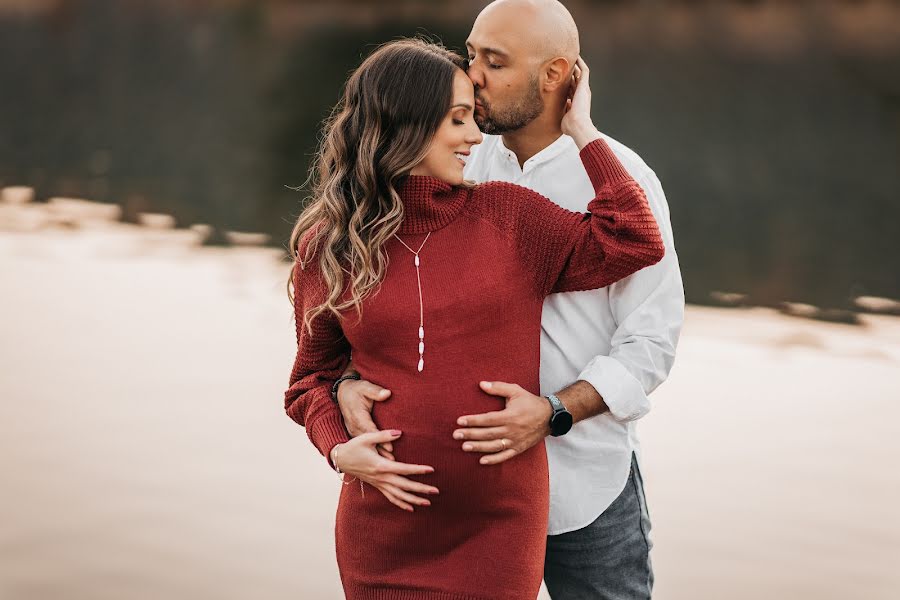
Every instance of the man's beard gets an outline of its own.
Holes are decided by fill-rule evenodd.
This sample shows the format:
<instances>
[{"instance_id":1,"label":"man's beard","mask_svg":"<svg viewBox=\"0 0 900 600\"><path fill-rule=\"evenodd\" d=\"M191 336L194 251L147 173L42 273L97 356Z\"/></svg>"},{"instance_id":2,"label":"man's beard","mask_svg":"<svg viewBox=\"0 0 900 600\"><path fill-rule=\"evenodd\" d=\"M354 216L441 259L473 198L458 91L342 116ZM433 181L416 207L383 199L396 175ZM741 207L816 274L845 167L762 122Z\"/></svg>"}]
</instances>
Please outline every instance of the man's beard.
<instances>
[{"instance_id":1,"label":"man's beard","mask_svg":"<svg viewBox=\"0 0 900 600\"><path fill-rule=\"evenodd\" d=\"M476 98L482 105L481 116L476 112L475 119L482 132L486 134L500 134L520 129L538 117L544 111L544 104L538 88L538 77L533 77L529 82L525 96L518 102L507 108L493 110L484 100L479 98L476 89Z\"/></svg>"}]
</instances>

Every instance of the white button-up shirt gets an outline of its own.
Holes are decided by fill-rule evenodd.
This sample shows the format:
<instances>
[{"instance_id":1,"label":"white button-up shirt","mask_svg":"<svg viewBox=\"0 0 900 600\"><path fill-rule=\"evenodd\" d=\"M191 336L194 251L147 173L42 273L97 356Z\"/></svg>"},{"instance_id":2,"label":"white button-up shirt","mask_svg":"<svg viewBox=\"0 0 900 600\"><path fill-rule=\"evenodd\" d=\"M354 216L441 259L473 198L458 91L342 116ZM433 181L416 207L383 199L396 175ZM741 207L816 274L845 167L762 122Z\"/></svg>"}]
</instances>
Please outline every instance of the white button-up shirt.
<instances>
[{"instance_id":1,"label":"white button-up shirt","mask_svg":"<svg viewBox=\"0 0 900 600\"><path fill-rule=\"evenodd\" d=\"M603 136L629 173L642 186L660 228L666 251L663 260L604 289L554 294L545 299L542 316L540 380L542 394L555 393L580 379L589 382L608 405L610 411L578 423L564 436L546 438L550 475L550 514L548 535L554 535L580 529L594 521L622 492L627 480L632 452L641 457L634 422L650 410L649 393L665 380L672 366L683 319L684 294L666 200L657 176L635 152L608 136ZM501 135L485 135L483 143L473 147L465 169L465 178L479 182L497 180L518 184L536 191L569 210L584 212L594 193L573 138L564 135L519 166L517 156L504 146Z\"/></svg>"}]
</instances>

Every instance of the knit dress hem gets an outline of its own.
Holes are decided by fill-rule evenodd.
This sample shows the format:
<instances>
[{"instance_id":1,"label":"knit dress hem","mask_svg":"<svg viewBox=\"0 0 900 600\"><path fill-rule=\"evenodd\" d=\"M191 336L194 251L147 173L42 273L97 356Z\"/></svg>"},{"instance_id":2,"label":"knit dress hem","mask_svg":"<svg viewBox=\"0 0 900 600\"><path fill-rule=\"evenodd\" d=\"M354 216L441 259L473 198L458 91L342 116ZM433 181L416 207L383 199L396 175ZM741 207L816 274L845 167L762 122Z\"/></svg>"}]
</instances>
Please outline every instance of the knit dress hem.
<instances>
[{"instance_id":1,"label":"knit dress hem","mask_svg":"<svg viewBox=\"0 0 900 600\"><path fill-rule=\"evenodd\" d=\"M345 586L344 591L348 600L496 600L496 598L489 598L485 596L447 592L435 590L384 588L375 588L367 586Z\"/></svg>"}]
</instances>

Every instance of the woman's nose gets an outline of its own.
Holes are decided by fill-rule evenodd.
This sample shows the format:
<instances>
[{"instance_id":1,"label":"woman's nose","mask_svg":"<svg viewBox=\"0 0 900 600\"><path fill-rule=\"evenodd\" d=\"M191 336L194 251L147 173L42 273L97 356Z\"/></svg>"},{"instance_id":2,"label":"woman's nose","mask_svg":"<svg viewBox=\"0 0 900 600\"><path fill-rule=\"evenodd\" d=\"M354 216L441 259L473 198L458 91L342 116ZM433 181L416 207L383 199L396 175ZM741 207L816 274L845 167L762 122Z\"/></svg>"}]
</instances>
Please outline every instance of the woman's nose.
<instances>
[{"instance_id":1,"label":"woman's nose","mask_svg":"<svg viewBox=\"0 0 900 600\"><path fill-rule=\"evenodd\" d=\"M478 144L482 143L483 139L483 135L476 125L468 132L469 134L467 137L467 142L473 144Z\"/></svg>"}]
</instances>

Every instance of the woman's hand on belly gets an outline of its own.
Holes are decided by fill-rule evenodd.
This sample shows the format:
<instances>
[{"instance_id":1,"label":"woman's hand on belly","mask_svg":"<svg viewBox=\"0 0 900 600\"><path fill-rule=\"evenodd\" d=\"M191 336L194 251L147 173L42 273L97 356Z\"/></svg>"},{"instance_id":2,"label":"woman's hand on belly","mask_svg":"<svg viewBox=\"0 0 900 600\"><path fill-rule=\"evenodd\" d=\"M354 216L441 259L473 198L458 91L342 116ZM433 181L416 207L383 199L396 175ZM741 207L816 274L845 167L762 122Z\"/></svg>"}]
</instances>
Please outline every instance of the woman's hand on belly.
<instances>
[{"instance_id":1,"label":"woman's hand on belly","mask_svg":"<svg viewBox=\"0 0 900 600\"><path fill-rule=\"evenodd\" d=\"M408 475L422 475L435 472L432 466L403 463L387 459L380 455L377 449L378 445L394 441L402 435L399 430L382 430L357 436L345 443L337 444L331 451L332 462L339 470L375 487L393 504L410 512L415 511L412 505L429 506L430 501L415 494L439 494L439 488L408 479Z\"/></svg>"}]
</instances>

